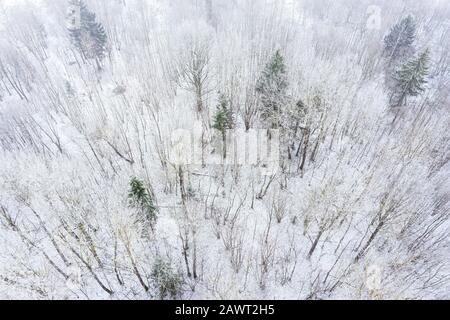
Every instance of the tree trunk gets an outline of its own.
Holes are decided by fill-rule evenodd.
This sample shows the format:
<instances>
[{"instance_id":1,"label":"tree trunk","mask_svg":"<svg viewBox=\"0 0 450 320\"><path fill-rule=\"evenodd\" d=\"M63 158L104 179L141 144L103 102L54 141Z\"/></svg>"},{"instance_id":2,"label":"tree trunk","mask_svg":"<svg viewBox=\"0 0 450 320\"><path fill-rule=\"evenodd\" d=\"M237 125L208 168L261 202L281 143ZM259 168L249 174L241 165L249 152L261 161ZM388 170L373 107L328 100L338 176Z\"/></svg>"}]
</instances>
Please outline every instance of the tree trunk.
<instances>
[{"instance_id":1,"label":"tree trunk","mask_svg":"<svg viewBox=\"0 0 450 320\"><path fill-rule=\"evenodd\" d=\"M360 251L356 257L354 262L358 262L365 254L367 249L373 241L381 229L384 224L384 221L380 221L376 228L365 245L364 246Z\"/></svg>"},{"instance_id":2,"label":"tree trunk","mask_svg":"<svg viewBox=\"0 0 450 320\"><path fill-rule=\"evenodd\" d=\"M323 228L318 234L308 254L308 259L310 259L317 246L320 239L323 233Z\"/></svg>"}]
</instances>

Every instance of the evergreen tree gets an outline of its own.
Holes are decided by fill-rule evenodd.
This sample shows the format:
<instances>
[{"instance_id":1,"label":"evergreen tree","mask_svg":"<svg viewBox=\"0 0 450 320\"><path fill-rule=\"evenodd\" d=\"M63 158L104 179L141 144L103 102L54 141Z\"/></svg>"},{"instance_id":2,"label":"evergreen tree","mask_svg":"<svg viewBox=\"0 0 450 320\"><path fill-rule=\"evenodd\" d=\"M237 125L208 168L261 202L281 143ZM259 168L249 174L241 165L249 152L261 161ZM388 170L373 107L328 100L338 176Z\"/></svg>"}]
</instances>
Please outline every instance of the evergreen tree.
<instances>
[{"instance_id":1,"label":"evergreen tree","mask_svg":"<svg viewBox=\"0 0 450 320\"><path fill-rule=\"evenodd\" d=\"M174 299L180 296L183 282L181 277L178 273L174 272L170 264L158 257L152 267L151 278L154 284L159 292L159 298L162 300L169 296Z\"/></svg>"},{"instance_id":2,"label":"evergreen tree","mask_svg":"<svg viewBox=\"0 0 450 320\"><path fill-rule=\"evenodd\" d=\"M213 118L213 128L217 130L221 133L223 148L223 157L226 158L226 131L233 128L234 124L234 116L232 111L230 108L229 102L225 96L222 93L219 97L219 104Z\"/></svg>"},{"instance_id":3,"label":"evergreen tree","mask_svg":"<svg viewBox=\"0 0 450 320\"><path fill-rule=\"evenodd\" d=\"M75 16L73 18L71 26L68 28L69 30L71 40L74 45L80 52L85 59L91 59L95 60L99 69L101 68L100 63L105 56L106 51L107 39L106 33L102 24L97 22L95 13L89 11L83 1L79 0L70 0L69 4L76 9L72 14L79 14L78 20ZM79 24L75 23L77 20Z\"/></svg>"},{"instance_id":4,"label":"evergreen tree","mask_svg":"<svg viewBox=\"0 0 450 320\"><path fill-rule=\"evenodd\" d=\"M271 59L266 65L256 85L256 90L260 97L263 108L261 114L262 120L269 122L271 128L278 128L280 124L280 118L281 108L287 99L287 93L286 93L288 85L286 73L286 67L284 61L285 60L278 49Z\"/></svg>"},{"instance_id":5,"label":"evergreen tree","mask_svg":"<svg viewBox=\"0 0 450 320\"><path fill-rule=\"evenodd\" d=\"M135 177L133 177L130 182L130 189L128 197L130 206L139 210L139 212L143 214L143 220L150 223L150 227L153 229L154 224L156 223L157 215L157 209L155 205L154 206L154 201L149 191L145 187L143 182Z\"/></svg>"},{"instance_id":6,"label":"evergreen tree","mask_svg":"<svg viewBox=\"0 0 450 320\"><path fill-rule=\"evenodd\" d=\"M413 58L401 66L397 71L394 77L395 81L395 85L391 97L391 106L398 107L404 104L408 96L417 96L425 90L425 85L427 82L426 77L428 73L429 55L428 49L427 49L416 58Z\"/></svg>"},{"instance_id":7,"label":"evergreen tree","mask_svg":"<svg viewBox=\"0 0 450 320\"><path fill-rule=\"evenodd\" d=\"M414 53L413 43L415 39L416 29L416 25L414 20L412 16L408 16L392 27L388 35L384 39L384 55L388 60L389 64L394 61L407 59L410 55Z\"/></svg>"}]
</instances>

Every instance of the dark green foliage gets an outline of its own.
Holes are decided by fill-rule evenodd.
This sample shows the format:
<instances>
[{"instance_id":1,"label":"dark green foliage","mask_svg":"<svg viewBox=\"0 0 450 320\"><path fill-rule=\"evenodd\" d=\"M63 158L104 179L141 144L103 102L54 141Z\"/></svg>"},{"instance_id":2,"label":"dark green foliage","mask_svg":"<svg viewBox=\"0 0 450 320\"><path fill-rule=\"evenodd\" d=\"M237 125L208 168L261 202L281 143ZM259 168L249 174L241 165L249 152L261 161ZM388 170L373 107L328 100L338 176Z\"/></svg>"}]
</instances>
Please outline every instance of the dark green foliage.
<instances>
[{"instance_id":1,"label":"dark green foliage","mask_svg":"<svg viewBox=\"0 0 450 320\"><path fill-rule=\"evenodd\" d=\"M107 41L107 36L102 24L97 22L95 13L89 11L83 1L79 0L72 0L68 3L75 8L79 8L79 25L73 24L69 29L70 37L73 44L80 52L85 59L95 59L100 69L99 63L105 57Z\"/></svg>"},{"instance_id":2,"label":"dark green foliage","mask_svg":"<svg viewBox=\"0 0 450 320\"><path fill-rule=\"evenodd\" d=\"M234 121L233 114L232 110L230 109L229 102L223 94L221 94L219 98L219 104L213 118L213 128L223 133L228 129L232 129L234 125Z\"/></svg>"},{"instance_id":3,"label":"dark green foliage","mask_svg":"<svg viewBox=\"0 0 450 320\"><path fill-rule=\"evenodd\" d=\"M277 51L266 65L256 85L256 90L259 95L261 102L263 106L261 114L262 119L268 121L273 129L279 126L281 107L285 104L287 97L286 91L288 86L285 62L284 64L284 59L279 50Z\"/></svg>"},{"instance_id":4,"label":"dark green foliage","mask_svg":"<svg viewBox=\"0 0 450 320\"><path fill-rule=\"evenodd\" d=\"M428 49L427 49L416 58L411 59L400 67L397 71L394 78L395 80L395 85L391 97L391 105L396 107L401 106L404 104L408 96L416 96L422 93L425 89L425 85L427 82L426 77L428 73L429 55Z\"/></svg>"},{"instance_id":5,"label":"dark green foliage","mask_svg":"<svg viewBox=\"0 0 450 320\"><path fill-rule=\"evenodd\" d=\"M129 201L131 207L138 209L144 216L145 220L149 221L152 225L156 222L157 216L157 209L154 204L152 197L149 192L145 187L143 182L135 177L133 177L130 182L130 189L128 197Z\"/></svg>"},{"instance_id":6,"label":"dark green foliage","mask_svg":"<svg viewBox=\"0 0 450 320\"><path fill-rule=\"evenodd\" d=\"M182 288L183 281L181 276L173 270L170 264L166 262L159 258L158 257L152 267L151 278L153 280L154 284L159 292L159 298L162 300L168 297L174 299L179 298Z\"/></svg>"},{"instance_id":7,"label":"dark green foliage","mask_svg":"<svg viewBox=\"0 0 450 320\"><path fill-rule=\"evenodd\" d=\"M399 59L401 60L407 58L414 52L413 43L415 39L416 29L416 25L414 20L412 16L408 16L392 27L388 35L384 39L384 54L389 62L394 61Z\"/></svg>"},{"instance_id":8,"label":"dark green foliage","mask_svg":"<svg viewBox=\"0 0 450 320\"><path fill-rule=\"evenodd\" d=\"M234 127L234 116L230 106L229 100L222 94L219 97L219 104L213 118L213 123L212 127L220 132L222 137L222 144L223 158L226 158L227 153L226 147L227 149L226 142L226 131Z\"/></svg>"}]
</instances>

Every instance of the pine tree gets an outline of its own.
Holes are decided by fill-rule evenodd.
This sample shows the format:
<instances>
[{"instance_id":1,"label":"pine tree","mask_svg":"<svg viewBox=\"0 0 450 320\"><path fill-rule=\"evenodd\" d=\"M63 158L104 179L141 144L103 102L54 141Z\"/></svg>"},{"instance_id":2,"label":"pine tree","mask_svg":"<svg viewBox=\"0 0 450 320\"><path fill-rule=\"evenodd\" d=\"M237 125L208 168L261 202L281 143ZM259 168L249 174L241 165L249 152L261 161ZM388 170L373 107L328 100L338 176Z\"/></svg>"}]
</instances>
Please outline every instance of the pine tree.
<instances>
[{"instance_id":1,"label":"pine tree","mask_svg":"<svg viewBox=\"0 0 450 320\"><path fill-rule=\"evenodd\" d=\"M234 124L234 116L232 111L230 108L228 99L222 94L220 94L219 99L219 104L213 118L213 128L217 130L221 133L223 149L223 157L226 158L226 131L233 128Z\"/></svg>"},{"instance_id":2,"label":"pine tree","mask_svg":"<svg viewBox=\"0 0 450 320\"><path fill-rule=\"evenodd\" d=\"M391 106L396 107L402 106L405 102L408 96L417 96L425 90L425 85L427 82L426 77L428 73L429 55L429 50L427 49L416 58L412 58L398 69L394 77L395 81L395 86L391 95Z\"/></svg>"},{"instance_id":3,"label":"pine tree","mask_svg":"<svg viewBox=\"0 0 450 320\"><path fill-rule=\"evenodd\" d=\"M269 122L271 128L278 128L280 124L280 118L281 108L287 99L287 94L286 92L288 85L286 73L286 67L284 61L285 60L278 49L271 59L266 65L256 85L256 90L260 97L263 108L261 114L262 120Z\"/></svg>"},{"instance_id":4,"label":"pine tree","mask_svg":"<svg viewBox=\"0 0 450 320\"><path fill-rule=\"evenodd\" d=\"M135 177L133 177L130 182L130 189L128 197L130 206L139 210L139 212L143 214L143 220L150 223L150 227L153 229L154 224L156 223L157 215L157 209L155 205L154 206L154 201L150 193L144 185L143 181L142 181Z\"/></svg>"},{"instance_id":5,"label":"pine tree","mask_svg":"<svg viewBox=\"0 0 450 320\"><path fill-rule=\"evenodd\" d=\"M95 13L89 11L83 1L79 0L70 0L69 4L73 7L78 9L76 10L79 14L79 25L72 23L70 28L68 28L71 40L74 45L80 52L85 59L94 59L98 68L101 69L100 62L104 59L106 51L107 39L106 33L102 24L97 22ZM73 18L73 22L75 22L77 18Z\"/></svg>"},{"instance_id":6,"label":"pine tree","mask_svg":"<svg viewBox=\"0 0 450 320\"><path fill-rule=\"evenodd\" d=\"M398 23L392 27L389 33L384 39L384 55L388 60L389 64L394 61L403 60L408 58L414 51L413 44L415 39L416 29L416 25L413 17L409 15Z\"/></svg>"}]
</instances>

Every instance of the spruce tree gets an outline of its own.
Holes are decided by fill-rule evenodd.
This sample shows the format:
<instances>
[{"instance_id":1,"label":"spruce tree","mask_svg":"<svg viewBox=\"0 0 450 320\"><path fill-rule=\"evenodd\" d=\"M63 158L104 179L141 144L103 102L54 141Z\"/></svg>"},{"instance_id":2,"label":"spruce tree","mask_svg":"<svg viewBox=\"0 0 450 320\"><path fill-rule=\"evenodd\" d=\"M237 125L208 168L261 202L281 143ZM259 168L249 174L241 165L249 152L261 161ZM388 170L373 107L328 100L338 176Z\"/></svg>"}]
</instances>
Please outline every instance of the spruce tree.
<instances>
[{"instance_id":1,"label":"spruce tree","mask_svg":"<svg viewBox=\"0 0 450 320\"><path fill-rule=\"evenodd\" d=\"M95 13L89 11L83 1L79 0L70 0L69 4L73 7L78 9L76 10L79 14L79 25L73 24L69 28L69 32L71 40L74 45L85 59L90 59L95 60L98 68L101 69L100 63L105 57L107 41L106 33L102 24L97 22Z\"/></svg>"},{"instance_id":2,"label":"spruce tree","mask_svg":"<svg viewBox=\"0 0 450 320\"><path fill-rule=\"evenodd\" d=\"M427 82L426 77L428 73L429 55L428 49L427 49L416 58L412 58L398 69L394 77L395 81L395 85L391 97L391 106L396 107L402 106L405 102L408 96L417 96L425 90L425 85Z\"/></svg>"},{"instance_id":3,"label":"spruce tree","mask_svg":"<svg viewBox=\"0 0 450 320\"><path fill-rule=\"evenodd\" d=\"M413 44L415 39L416 29L416 25L413 17L409 15L398 23L392 27L389 33L384 39L384 54L390 64L391 62L400 60L401 61L408 58L414 51Z\"/></svg>"},{"instance_id":4,"label":"spruce tree","mask_svg":"<svg viewBox=\"0 0 450 320\"><path fill-rule=\"evenodd\" d=\"M142 181L135 177L133 177L130 182L130 188L128 196L130 206L139 210L139 213L143 214L142 221L150 223L150 227L153 229L154 224L156 223L157 215L157 209L155 205L154 206L154 201L150 193L144 185L143 181Z\"/></svg>"},{"instance_id":5,"label":"spruce tree","mask_svg":"<svg viewBox=\"0 0 450 320\"><path fill-rule=\"evenodd\" d=\"M234 118L233 113L230 107L229 102L225 96L222 93L219 97L219 104L213 118L213 128L217 130L221 133L223 148L223 157L226 158L226 131L233 128L234 124Z\"/></svg>"},{"instance_id":6,"label":"spruce tree","mask_svg":"<svg viewBox=\"0 0 450 320\"><path fill-rule=\"evenodd\" d=\"M286 93L288 85L286 73L286 67L284 61L284 59L279 50L277 50L271 59L266 65L256 85L256 90L259 95L262 105L262 109L261 116L263 120L268 122L271 128L278 128L280 124L280 118L281 108L287 99L287 93Z\"/></svg>"}]
</instances>

